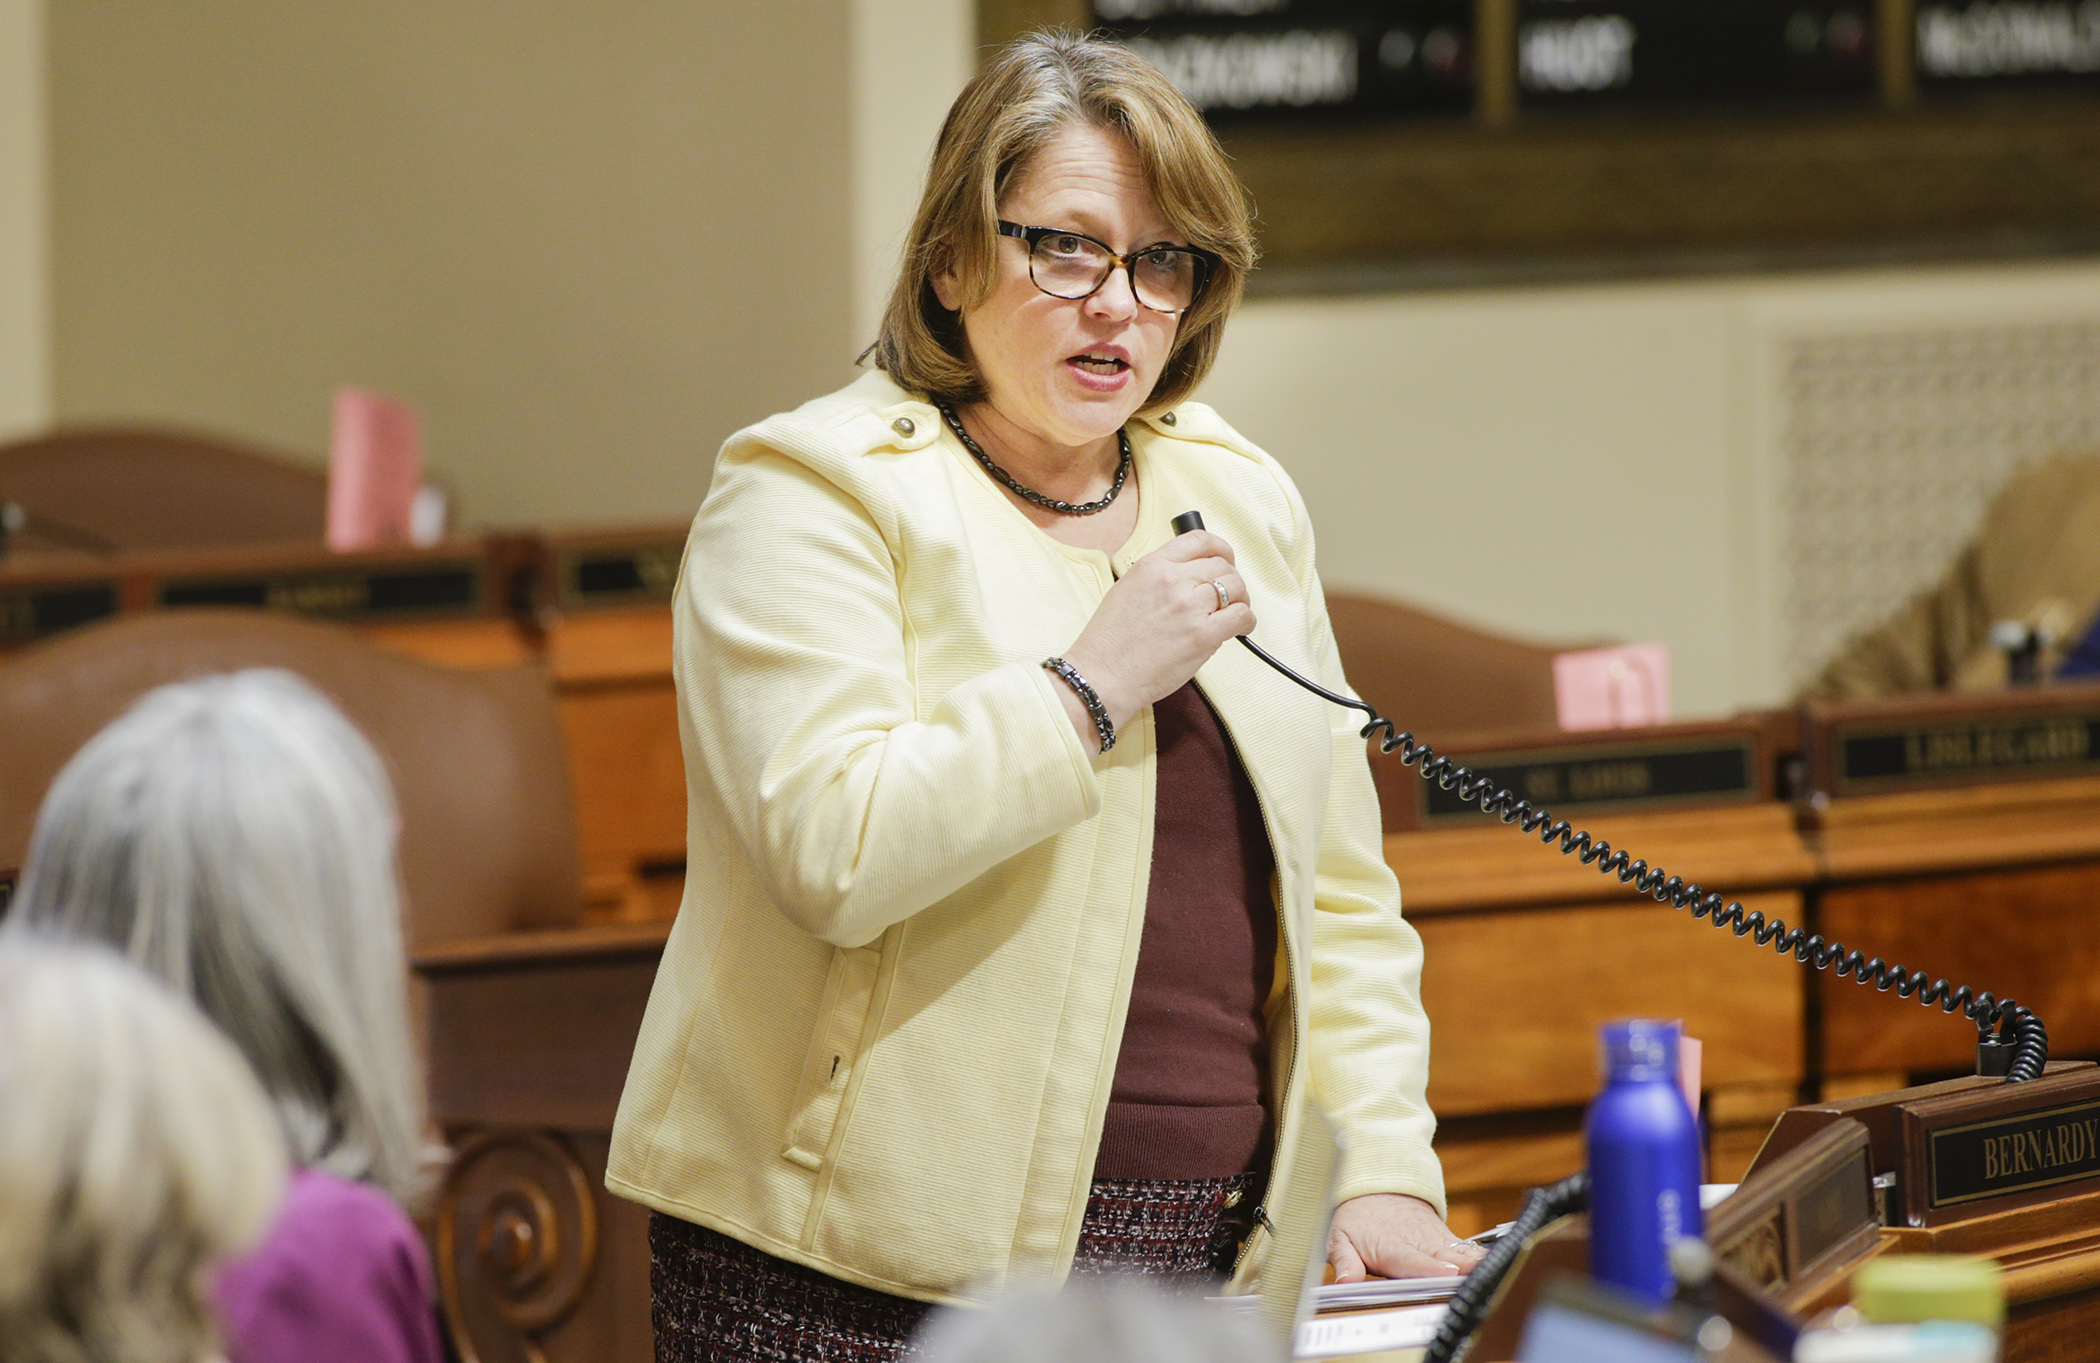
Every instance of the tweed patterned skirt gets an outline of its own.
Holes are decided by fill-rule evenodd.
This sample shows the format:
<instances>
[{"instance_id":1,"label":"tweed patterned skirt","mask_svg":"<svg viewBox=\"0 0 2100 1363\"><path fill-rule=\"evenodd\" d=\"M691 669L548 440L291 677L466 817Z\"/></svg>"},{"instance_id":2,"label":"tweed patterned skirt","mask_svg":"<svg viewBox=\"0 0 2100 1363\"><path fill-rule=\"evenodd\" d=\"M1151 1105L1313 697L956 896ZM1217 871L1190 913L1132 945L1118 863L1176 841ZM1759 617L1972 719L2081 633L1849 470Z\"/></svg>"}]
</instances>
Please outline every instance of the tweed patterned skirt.
<instances>
[{"instance_id":1,"label":"tweed patterned skirt","mask_svg":"<svg viewBox=\"0 0 2100 1363\"><path fill-rule=\"evenodd\" d=\"M930 1306L855 1285L773 1257L711 1230L659 1213L650 1222L652 1301L657 1363L887 1363L911 1357L910 1341ZM1169 1287L1206 1288L1229 1273L1259 1198L1260 1175L1248 1173L1231 1178L1187 1181L1096 1180L1092 1187L1073 1266L1074 1276L1141 1275Z\"/></svg>"}]
</instances>

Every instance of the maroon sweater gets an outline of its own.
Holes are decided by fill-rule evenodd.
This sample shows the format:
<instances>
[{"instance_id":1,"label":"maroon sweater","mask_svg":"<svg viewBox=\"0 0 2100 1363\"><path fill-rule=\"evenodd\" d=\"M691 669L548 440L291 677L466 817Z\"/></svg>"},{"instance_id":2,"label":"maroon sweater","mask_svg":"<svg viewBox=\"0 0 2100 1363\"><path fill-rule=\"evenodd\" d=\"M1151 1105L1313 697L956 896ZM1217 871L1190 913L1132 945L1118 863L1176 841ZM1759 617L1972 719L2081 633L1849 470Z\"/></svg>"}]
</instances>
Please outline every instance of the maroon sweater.
<instances>
[{"instance_id":1,"label":"maroon sweater","mask_svg":"<svg viewBox=\"0 0 2100 1363\"><path fill-rule=\"evenodd\" d=\"M1154 706L1158 745L1155 829L1141 949L1094 1177L1133 1179L1193 1179L1231 1176L1256 1167L1266 1158L1269 1135L1268 1052L1263 1009L1273 986L1278 926L1271 886L1275 863L1253 789L1225 732L1193 682Z\"/></svg>"}]
</instances>

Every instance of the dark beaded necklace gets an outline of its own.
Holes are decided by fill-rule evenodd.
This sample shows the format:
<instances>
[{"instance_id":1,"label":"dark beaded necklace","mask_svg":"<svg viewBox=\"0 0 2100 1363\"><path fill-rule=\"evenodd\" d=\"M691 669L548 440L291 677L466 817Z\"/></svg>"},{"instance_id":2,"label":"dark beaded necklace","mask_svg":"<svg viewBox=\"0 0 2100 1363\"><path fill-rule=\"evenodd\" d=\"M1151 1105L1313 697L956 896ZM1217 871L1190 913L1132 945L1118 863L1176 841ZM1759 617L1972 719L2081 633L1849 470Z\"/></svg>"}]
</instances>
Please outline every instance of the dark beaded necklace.
<instances>
[{"instance_id":1,"label":"dark beaded necklace","mask_svg":"<svg viewBox=\"0 0 2100 1363\"><path fill-rule=\"evenodd\" d=\"M998 482L1030 502L1061 514L1076 516L1092 515L1107 509L1116 499L1124 485L1132 465L1131 445L1125 430L1117 431L1120 459L1112 485L1103 497L1088 503L1074 503L1049 497L1023 485L993 461L966 430L958 415L950 405L941 402L938 408L947 424L964 446Z\"/></svg>"}]
</instances>

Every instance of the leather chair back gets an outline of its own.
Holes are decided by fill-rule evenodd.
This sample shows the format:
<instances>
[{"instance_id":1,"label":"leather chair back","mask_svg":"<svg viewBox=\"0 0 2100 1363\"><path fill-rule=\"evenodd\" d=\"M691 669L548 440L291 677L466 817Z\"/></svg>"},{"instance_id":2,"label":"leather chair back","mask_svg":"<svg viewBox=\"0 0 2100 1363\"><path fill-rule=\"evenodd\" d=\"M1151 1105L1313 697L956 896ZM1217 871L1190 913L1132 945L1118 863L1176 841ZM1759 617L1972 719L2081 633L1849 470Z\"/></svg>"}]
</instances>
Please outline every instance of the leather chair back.
<instances>
[{"instance_id":1,"label":"leather chair back","mask_svg":"<svg viewBox=\"0 0 2100 1363\"><path fill-rule=\"evenodd\" d=\"M172 680L257 666L294 671L330 697L371 742L387 765L403 825L399 852L409 945L576 924L580 915L580 875L569 777L554 695L545 672L537 664L473 671L438 667L376 646L350 629L258 612L168 611L121 617L86 627L0 660L0 868L21 866L44 793L60 769L85 742L148 690Z\"/></svg>"}]
</instances>

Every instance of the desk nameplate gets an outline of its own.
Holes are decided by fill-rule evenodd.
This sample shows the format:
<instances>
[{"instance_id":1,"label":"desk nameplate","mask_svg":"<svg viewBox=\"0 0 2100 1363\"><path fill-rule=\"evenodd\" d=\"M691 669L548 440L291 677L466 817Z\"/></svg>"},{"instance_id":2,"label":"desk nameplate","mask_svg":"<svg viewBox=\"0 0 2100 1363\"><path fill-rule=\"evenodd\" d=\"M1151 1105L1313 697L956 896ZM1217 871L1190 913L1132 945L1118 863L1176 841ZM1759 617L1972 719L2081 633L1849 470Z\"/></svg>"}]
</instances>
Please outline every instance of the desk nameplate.
<instances>
[{"instance_id":1,"label":"desk nameplate","mask_svg":"<svg viewBox=\"0 0 2100 1363\"><path fill-rule=\"evenodd\" d=\"M1876 729L1865 726L1840 731L1836 736L1836 793L1845 794L1991 780L2100 772L2100 706L2089 713L2025 718L1977 719Z\"/></svg>"},{"instance_id":2,"label":"desk nameplate","mask_svg":"<svg viewBox=\"0 0 2100 1363\"><path fill-rule=\"evenodd\" d=\"M1813 1291L1877 1242L1881 1221L1874 1202L1869 1134L1862 1123L1847 1119L1827 1125L1776 1162L1758 1171L1709 1214L1706 1235L1719 1259L1782 1300Z\"/></svg>"},{"instance_id":3,"label":"desk nameplate","mask_svg":"<svg viewBox=\"0 0 2100 1363\"><path fill-rule=\"evenodd\" d=\"M2100 688L2078 685L1977 696L1938 696L1834 707L1810 706L1803 725L1815 793L1837 797L2100 774Z\"/></svg>"},{"instance_id":4,"label":"desk nameplate","mask_svg":"<svg viewBox=\"0 0 2100 1363\"><path fill-rule=\"evenodd\" d=\"M1580 809L1645 810L1750 802L1762 797L1753 736L1733 736L1666 739L1490 752L1475 758L1460 754L1453 759L1525 800L1558 813ZM1436 782L1417 782L1420 823L1433 826L1468 815L1479 817L1479 808Z\"/></svg>"},{"instance_id":5,"label":"desk nameplate","mask_svg":"<svg viewBox=\"0 0 2100 1363\"><path fill-rule=\"evenodd\" d=\"M607 606L668 604L672 598L685 546L683 536L623 545L561 545L556 552L556 605L563 611Z\"/></svg>"},{"instance_id":6,"label":"desk nameplate","mask_svg":"<svg viewBox=\"0 0 2100 1363\"><path fill-rule=\"evenodd\" d=\"M479 614L486 608L488 595L481 561L476 559L349 568L285 569L254 573L164 578L156 586L154 600L159 607L252 607L341 620L408 618L437 615Z\"/></svg>"},{"instance_id":7,"label":"desk nameplate","mask_svg":"<svg viewBox=\"0 0 2100 1363\"><path fill-rule=\"evenodd\" d=\"M116 613L120 605L119 585L113 578L94 581L11 586L0 590L0 646L27 643Z\"/></svg>"},{"instance_id":8,"label":"desk nameplate","mask_svg":"<svg viewBox=\"0 0 2100 1363\"><path fill-rule=\"evenodd\" d=\"M1910 1176L1903 1180L1904 1219L1911 1225L1925 1225L2056 1199L2078 1190L2065 1185L2087 1183L2100 1188L2100 1073L2086 1071L2070 1082L2000 1085L1956 1095L1904 1104L1899 1113L1899 1128Z\"/></svg>"}]
</instances>

